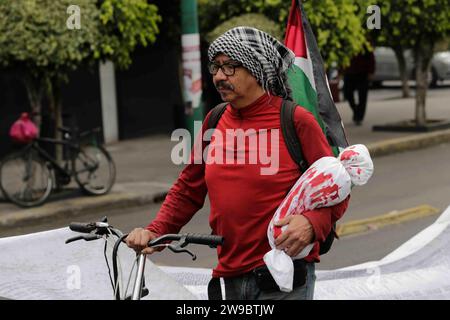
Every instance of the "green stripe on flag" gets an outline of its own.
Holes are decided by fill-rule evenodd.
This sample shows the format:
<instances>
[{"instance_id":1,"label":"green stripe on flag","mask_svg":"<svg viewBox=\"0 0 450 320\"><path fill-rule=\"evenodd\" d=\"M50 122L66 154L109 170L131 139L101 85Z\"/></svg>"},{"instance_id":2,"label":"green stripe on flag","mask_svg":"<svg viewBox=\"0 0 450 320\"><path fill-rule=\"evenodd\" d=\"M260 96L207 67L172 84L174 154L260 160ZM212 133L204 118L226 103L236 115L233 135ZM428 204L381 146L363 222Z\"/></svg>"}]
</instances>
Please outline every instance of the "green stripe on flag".
<instances>
[{"instance_id":1,"label":"green stripe on flag","mask_svg":"<svg viewBox=\"0 0 450 320\"><path fill-rule=\"evenodd\" d=\"M301 68L297 65L293 65L288 71L288 79L292 92L293 100L299 105L312 113L316 119L318 123L325 135L326 135L326 132L324 124L318 112L317 102L318 100L316 91L313 88L308 78ZM331 147L334 155L336 156L339 155L339 149L336 147Z\"/></svg>"},{"instance_id":2,"label":"green stripe on flag","mask_svg":"<svg viewBox=\"0 0 450 320\"><path fill-rule=\"evenodd\" d=\"M318 122L324 132L324 127L323 122L318 113L317 102L317 95L310 83L309 80L301 68L294 64L288 71L288 77L290 86L292 91L293 99L297 104L311 112L314 116Z\"/></svg>"}]
</instances>

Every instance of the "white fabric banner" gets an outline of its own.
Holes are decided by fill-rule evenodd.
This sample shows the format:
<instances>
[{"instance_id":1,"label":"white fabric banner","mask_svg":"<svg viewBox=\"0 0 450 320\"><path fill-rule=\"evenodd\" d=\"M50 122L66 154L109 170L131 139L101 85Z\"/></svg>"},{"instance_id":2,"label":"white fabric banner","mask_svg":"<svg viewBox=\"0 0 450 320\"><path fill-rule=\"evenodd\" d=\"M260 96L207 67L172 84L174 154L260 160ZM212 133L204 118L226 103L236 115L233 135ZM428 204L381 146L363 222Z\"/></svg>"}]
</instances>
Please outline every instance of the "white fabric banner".
<instances>
[{"instance_id":1,"label":"white fabric banner","mask_svg":"<svg viewBox=\"0 0 450 320\"><path fill-rule=\"evenodd\" d=\"M0 239L0 297L9 299L32 300L50 299L77 300L107 300L114 299L114 293L109 277L106 263L103 252L105 242L101 239L87 242L83 240L65 244L65 240L78 235L67 228L60 229L20 236L5 238ZM145 271L145 277L146 287L150 290L150 294L142 299L197 299L190 292L147 259ZM123 287L127 286L128 277L136 255L123 244L119 249L119 267L122 271ZM111 253L113 244L109 244L107 251L107 255L111 272L112 268ZM132 292L132 283L130 283L128 293ZM135 277L130 277L132 282Z\"/></svg>"},{"instance_id":2,"label":"white fabric banner","mask_svg":"<svg viewBox=\"0 0 450 320\"><path fill-rule=\"evenodd\" d=\"M113 299L113 294L103 253L104 242L100 240L88 242L80 241L65 245L64 241L77 234L66 228L32 234L0 239L0 297L11 299ZM316 271L317 279L314 299L450 299L450 207L434 223L381 260L330 271ZM145 299L167 299L180 300L207 299L207 284L211 276L211 269L197 268L158 267L148 260L146 265L145 280L150 293ZM124 246L119 252L124 286L134 259L134 253ZM106 252L110 258L111 248Z\"/></svg>"}]
</instances>

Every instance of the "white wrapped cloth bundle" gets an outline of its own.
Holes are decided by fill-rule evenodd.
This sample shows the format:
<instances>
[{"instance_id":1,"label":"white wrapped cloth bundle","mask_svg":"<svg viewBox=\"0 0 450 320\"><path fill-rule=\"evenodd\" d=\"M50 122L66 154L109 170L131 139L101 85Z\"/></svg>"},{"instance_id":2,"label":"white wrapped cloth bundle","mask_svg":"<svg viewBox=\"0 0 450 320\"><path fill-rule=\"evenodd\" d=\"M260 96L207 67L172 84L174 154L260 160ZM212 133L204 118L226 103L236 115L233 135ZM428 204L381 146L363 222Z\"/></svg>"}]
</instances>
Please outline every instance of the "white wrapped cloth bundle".
<instances>
[{"instance_id":1,"label":"white wrapped cloth bundle","mask_svg":"<svg viewBox=\"0 0 450 320\"><path fill-rule=\"evenodd\" d=\"M297 256L292 258L283 251L275 248L274 240L289 226L275 227L274 222L293 214L298 214L318 208L336 205L346 199L349 195L353 185L365 185L373 173L373 164L368 150L364 145L358 144L344 149L337 158L333 157L324 157L314 162L304 174L300 177L276 211L269 225L267 233L272 250L265 254L264 261L281 291L288 292L292 291L294 267L292 260L304 258L309 254L314 244L309 244Z\"/></svg>"}]
</instances>

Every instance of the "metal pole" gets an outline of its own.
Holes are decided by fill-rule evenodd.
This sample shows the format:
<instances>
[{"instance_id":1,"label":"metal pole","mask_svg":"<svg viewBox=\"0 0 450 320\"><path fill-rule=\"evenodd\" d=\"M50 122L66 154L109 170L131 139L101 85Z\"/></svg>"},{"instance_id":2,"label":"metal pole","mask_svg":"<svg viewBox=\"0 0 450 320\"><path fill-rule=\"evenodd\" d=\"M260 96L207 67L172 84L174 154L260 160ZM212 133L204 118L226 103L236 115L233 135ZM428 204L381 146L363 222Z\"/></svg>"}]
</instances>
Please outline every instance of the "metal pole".
<instances>
[{"instance_id":1,"label":"metal pole","mask_svg":"<svg viewBox=\"0 0 450 320\"><path fill-rule=\"evenodd\" d=\"M194 129L194 122L203 120L202 84L201 69L200 40L198 24L197 4L197 0L181 0L182 40L182 53L184 94L183 95L184 99L186 126L192 137L191 142L193 142L197 134Z\"/></svg>"},{"instance_id":2,"label":"metal pole","mask_svg":"<svg viewBox=\"0 0 450 320\"><path fill-rule=\"evenodd\" d=\"M146 255L141 253L139 256L137 273L134 285L132 297L132 300L140 300L142 291L142 286L144 277L144 273L145 265Z\"/></svg>"}]
</instances>

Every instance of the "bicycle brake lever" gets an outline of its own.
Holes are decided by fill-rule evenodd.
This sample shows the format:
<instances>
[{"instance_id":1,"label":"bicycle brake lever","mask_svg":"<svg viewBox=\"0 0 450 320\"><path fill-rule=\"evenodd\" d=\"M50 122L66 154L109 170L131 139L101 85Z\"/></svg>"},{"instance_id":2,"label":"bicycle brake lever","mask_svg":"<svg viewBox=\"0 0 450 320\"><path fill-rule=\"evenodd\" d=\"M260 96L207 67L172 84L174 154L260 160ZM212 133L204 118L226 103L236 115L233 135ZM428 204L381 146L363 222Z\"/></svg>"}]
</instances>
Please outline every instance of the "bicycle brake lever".
<instances>
[{"instance_id":1,"label":"bicycle brake lever","mask_svg":"<svg viewBox=\"0 0 450 320\"><path fill-rule=\"evenodd\" d=\"M103 237L101 235L93 234L88 234L90 235L86 235L82 238L86 241L90 241L100 239Z\"/></svg>"},{"instance_id":2,"label":"bicycle brake lever","mask_svg":"<svg viewBox=\"0 0 450 320\"><path fill-rule=\"evenodd\" d=\"M82 235L76 236L72 238L66 240L65 243L65 244L69 244L68 243L80 240L90 241L95 240L102 238L100 235L94 234L90 234L88 235Z\"/></svg>"},{"instance_id":3,"label":"bicycle brake lever","mask_svg":"<svg viewBox=\"0 0 450 320\"><path fill-rule=\"evenodd\" d=\"M196 260L196 255L190 251L191 250L186 249L171 245L168 245L168 248L175 253L180 253L185 252L192 256L192 260Z\"/></svg>"},{"instance_id":4,"label":"bicycle brake lever","mask_svg":"<svg viewBox=\"0 0 450 320\"><path fill-rule=\"evenodd\" d=\"M76 236L72 238L66 240L65 243L65 244L69 244L68 243L80 240L84 239L83 238L83 236L79 235L80 236Z\"/></svg>"}]
</instances>

